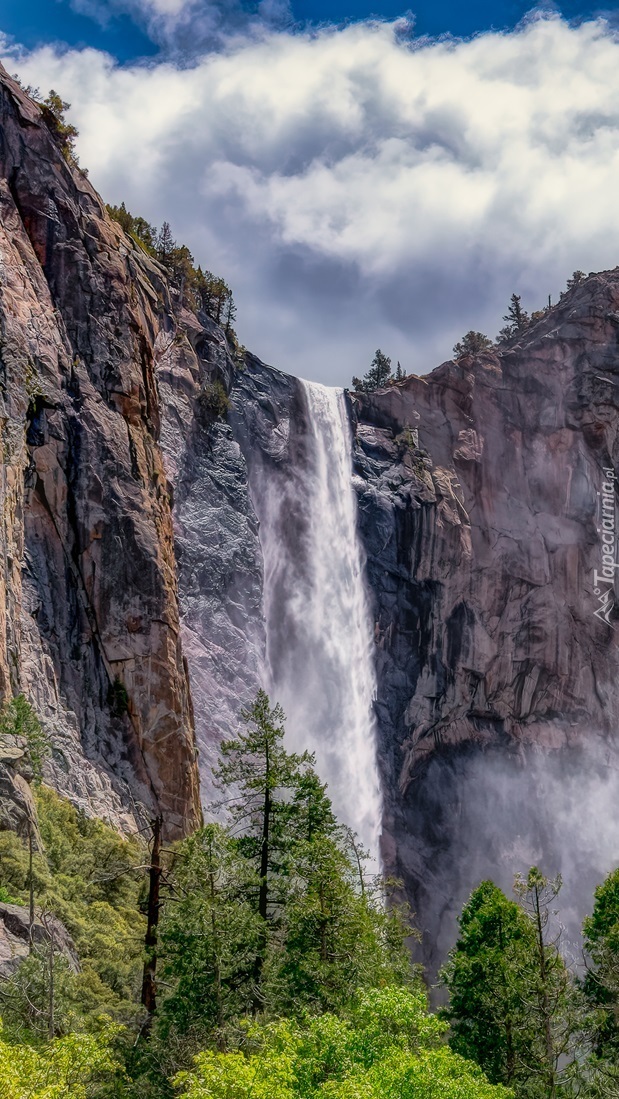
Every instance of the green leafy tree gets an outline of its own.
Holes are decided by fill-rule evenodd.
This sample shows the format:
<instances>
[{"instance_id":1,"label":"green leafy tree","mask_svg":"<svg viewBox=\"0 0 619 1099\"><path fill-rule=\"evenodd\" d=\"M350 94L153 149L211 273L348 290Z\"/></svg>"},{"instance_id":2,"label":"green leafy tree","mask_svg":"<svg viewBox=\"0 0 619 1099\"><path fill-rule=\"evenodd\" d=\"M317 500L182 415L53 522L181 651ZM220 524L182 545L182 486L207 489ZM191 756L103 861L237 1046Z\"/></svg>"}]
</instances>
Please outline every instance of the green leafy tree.
<instances>
[{"instance_id":1,"label":"green leafy tree","mask_svg":"<svg viewBox=\"0 0 619 1099\"><path fill-rule=\"evenodd\" d=\"M561 955L560 948L560 931L553 928L553 905L560 891L562 883L560 876L550 879L544 876L537 867L532 867L526 877L517 876L515 887L533 935L533 950L530 964L521 976L523 980L521 995L528 1017L538 1038L537 1044L527 1065L531 1094L556 1099L576 1060L578 1043L583 1021L582 1004L574 981Z\"/></svg>"},{"instance_id":2,"label":"green leafy tree","mask_svg":"<svg viewBox=\"0 0 619 1099\"><path fill-rule=\"evenodd\" d=\"M483 333L471 330L465 334L462 339L455 344L453 350L454 358L459 359L465 356L475 356L484 351L490 350L493 346L492 341Z\"/></svg>"},{"instance_id":3,"label":"green leafy tree","mask_svg":"<svg viewBox=\"0 0 619 1099\"><path fill-rule=\"evenodd\" d=\"M28 1045L6 1041L0 1026L0 1096L4 1099L94 1099L95 1095L111 1094L106 1087L113 1087L120 1067L112 1052L117 1030L108 1024L96 1034L73 1034L35 1049Z\"/></svg>"},{"instance_id":4,"label":"green leafy tree","mask_svg":"<svg viewBox=\"0 0 619 1099\"><path fill-rule=\"evenodd\" d=\"M369 393L385 386L391 376L391 359L386 356L380 349L377 349L370 368L368 372L364 375L363 380L353 376L352 383L355 391Z\"/></svg>"},{"instance_id":5,"label":"green leafy tree","mask_svg":"<svg viewBox=\"0 0 619 1099\"><path fill-rule=\"evenodd\" d=\"M241 1049L225 1053L206 1052L197 1056L194 1070L180 1074L176 1082L182 1091L180 1099L512 1099L511 1091L490 1085L479 1068L453 1053L442 1044L443 1024L427 1012L424 993L392 988L361 993L346 1019L328 1014L299 1023L283 1022L251 1027Z\"/></svg>"},{"instance_id":6,"label":"green leafy tree","mask_svg":"<svg viewBox=\"0 0 619 1099\"><path fill-rule=\"evenodd\" d=\"M257 885L256 876L246 860L239 855L235 841L219 825L209 824L177 847L170 873L173 883L173 899L167 904L161 927L160 951L164 984L171 989L163 1002L160 1032L165 1038L172 1026L181 1034L199 1033L215 1036L217 1042L223 1041L225 1026L235 1017L247 1014L252 1004L254 966L263 928L254 907L249 900Z\"/></svg>"},{"instance_id":7,"label":"green leafy tree","mask_svg":"<svg viewBox=\"0 0 619 1099\"><path fill-rule=\"evenodd\" d=\"M294 875L285 907L280 947L272 952L266 998L273 1012L292 1015L305 1011L318 1012L344 1010L354 997L358 986L367 988L410 983L413 977L406 942L412 934L407 912L394 903L386 908L383 882L366 881L362 866L358 864L344 838L318 833L311 840L294 845Z\"/></svg>"},{"instance_id":8,"label":"green leafy tree","mask_svg":"<svg viewBox=\"0 0 619 1099\"><path fill-rule=\"evenodd\" d=\"M42 779L42 772L44 761L51 755L51 745L47 736L43 730L36 712L22 693L14 698L5 700L0 711L0 744L5 746L14 741L25 741L29 759L35 780L39 785Z\"/></svg>"},{"instance_id":9,"label":"green leafy tree","mask_svg":"<svg viewBox=\"0 0 619 1099\"><path fill-rule=\"evenodd\" d=\"M155 255L157 233L156 229L140 216L133 216L126 208L125 203L121 202L120 206L106 205L107 212L123 229L134 240L149 254Z\"/></svg>"},{"instance_id":10,"label":"green leafy tree","mask_svg":"<svg viewBox=\"0 0 619 1099\"><path fill-rule=\"evenodd\" d=\"M593 1047L598 1057L611 1062L619 1062L619 868L609 874L603 883L596 888L592 914L585 919L583 926L584 945L589 960L583 984L588 1003L595 1013L595 1026L593 1032Z\"/></svg>"},{"instance_id":11,"label":"green leafy tree","mask_svg":"<svg viewBox=\"0 0 619 1099\"><path fill-rule=\"evenodd\" d=\"M449 991L450 1001L446 1015L451 1025L450 1045L455 1051L477 1062L492 1082L512 1085L527 1078L534 1037L523 990L531 985L534 938L529 921L519 905L510 899L492 882L486 880L473 892L459 919L460 935L442 972L442 978Z\"/></svg>"},{"instance_id":12,"label":"green leafy tree","mask_svg":"<svg viewBox=\"0 0 619 1099\"><path fill-rule=\"evenodd\" d=\"M459 938L443 974L451 997L447 1014L452 1027L451 1042L453 1049L476 1060L492 1081L513 1085L518 1095L530 1099L557 1099L575 1071L583 1020L582 1005L574 981L560 954L558 933L552 933L552 907L561 886L560 879L549 880L533 867L526 877L517 877L515 888L521 903L510 902L492 882L484 882L474 893L461 914Z\"/></svg>"},{"instance_id":13,"label":"green leafy tree","mask_svg":"<svg viewBox=\"0 0 619 1099\"><path fill-rule=\"evenodd\" d=\"M579 285L586 280L586 273L580 270L573 271L572 277L567 280L567 291Z\"/></svg>"}]
</instances>

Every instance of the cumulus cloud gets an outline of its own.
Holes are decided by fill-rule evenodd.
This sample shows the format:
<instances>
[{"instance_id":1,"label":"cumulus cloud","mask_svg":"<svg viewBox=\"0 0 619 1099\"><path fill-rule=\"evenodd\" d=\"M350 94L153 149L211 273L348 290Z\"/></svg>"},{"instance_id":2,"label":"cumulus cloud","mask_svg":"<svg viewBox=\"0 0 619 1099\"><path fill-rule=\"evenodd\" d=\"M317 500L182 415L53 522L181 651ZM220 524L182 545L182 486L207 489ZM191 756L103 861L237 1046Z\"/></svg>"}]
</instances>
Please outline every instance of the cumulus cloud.
<instances>
[{"instance_id":1,"label":"cumulus cloud","mask_svg":"<svg viewBox=\"0 0 619 1099\"><path fill-rule=\"evenodd\" d=\"M614 267L619 258L619 225L615 200L619 165L619 39L605 21L572 27L557 17L543 17L505 34L487 33L468 41L412 41L407 23L360 24L305 33L267 30L227 39L224 47L182 67L169 59L148 66L118 67L109 56L92 50L63 52L48 48L8 59L9 68L40 87L55 86L73 105L71 115L81 132L78 154L107 201L121 201L153 221L170 220L177 237L188 243L199 261L224 275L237 292L240 338L258 354L281 367L319 380L342 383L365 368L378 345L407 369L422 372L449 356L455 339L471 326L495 334L512 290L522 294L527 307L536 308L558 293L573 270ZM163 9L169 0L147 0Z\"/></svg>"}]
</instances>

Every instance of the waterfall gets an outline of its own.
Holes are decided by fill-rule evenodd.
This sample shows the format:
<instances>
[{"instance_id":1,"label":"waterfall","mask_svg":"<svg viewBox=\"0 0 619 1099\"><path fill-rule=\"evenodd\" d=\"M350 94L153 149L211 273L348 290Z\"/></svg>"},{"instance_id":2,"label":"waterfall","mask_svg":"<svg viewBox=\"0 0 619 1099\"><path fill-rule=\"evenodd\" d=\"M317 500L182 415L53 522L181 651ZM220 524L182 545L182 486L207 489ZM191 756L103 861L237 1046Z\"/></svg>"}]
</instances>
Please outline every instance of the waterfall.
<instances>
[{"instance_id":1,"label":"waterfall","mask_svg":"<svg viewBox=\"0 0 619 1099\"><path fill-rule=\"evenodd\" d=\"M268 674L271 698L280 702L285 710L288 745L294 751L309 749L316 752L318 773L327 784L338 818L358 833L377 866L381 807L376 759L376 737L373 708L376 686L371 623L363 576L364 559L357 530L356 498L352 483L352 438L343 392L312 383L302 382L308 414L300 457L294 462L285 484L263 486L260 535L264 555Z\"/></svg>"}]
</instances>

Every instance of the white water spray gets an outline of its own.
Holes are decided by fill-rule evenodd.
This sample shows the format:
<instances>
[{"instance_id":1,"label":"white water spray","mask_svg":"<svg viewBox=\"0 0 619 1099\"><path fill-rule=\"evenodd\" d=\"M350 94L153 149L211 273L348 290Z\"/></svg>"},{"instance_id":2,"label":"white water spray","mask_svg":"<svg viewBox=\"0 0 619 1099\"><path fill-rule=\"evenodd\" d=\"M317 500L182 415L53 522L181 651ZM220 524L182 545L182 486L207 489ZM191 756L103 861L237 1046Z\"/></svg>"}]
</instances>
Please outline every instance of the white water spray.
<instances>
[{"instance_id":1,"label":"white water spray","mask_svg":"<svg viewBox=\"0 0 619 1099\"><path fill-rule=\"evenodd\" d=\"M303 458L294 469L286 491L271 487L262 501L261 536L265 565L265 605L271 697L281 703L287 715L288 744L294 751L315 750L319 775L327 784L338 818L357 832L377 866L381 825L381 805L376 758L376 735L373 709L376 687L371 623L363 577L363 555L357 530L357 505L353 488L351 432L342 391L304 381L309 420Z\"/></svg>"}]
</instances>

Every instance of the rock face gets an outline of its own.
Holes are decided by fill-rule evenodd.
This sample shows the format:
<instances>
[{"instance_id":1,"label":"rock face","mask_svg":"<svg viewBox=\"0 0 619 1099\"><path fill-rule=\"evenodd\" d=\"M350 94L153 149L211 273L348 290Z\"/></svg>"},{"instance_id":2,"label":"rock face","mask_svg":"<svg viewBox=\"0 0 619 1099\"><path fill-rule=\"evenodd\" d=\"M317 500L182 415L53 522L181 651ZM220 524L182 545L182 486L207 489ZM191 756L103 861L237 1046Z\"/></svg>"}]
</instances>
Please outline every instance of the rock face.
<instances>
[{"instance_id":1,"label":"rock face","mask_svg":"<svg viewBox=\"0 0 619 1099\"><path fill-rule=\"evenodd\" d=\"M167 480L159 447L160 411L154 366L155 350L177 328L161 270L111 222L84 174L66 163L35 106L1 70L0 77L0 419L3 453L0 493L0 693L23 691L34 703L55 746L48 779L80 805L124 826L143 811L162 813L170 835L184 833L200 815L188 675L181 648L172 526Z\"/></svg>"},{"instance_id":2,"label":"rock face","mask_svg":"<svg viewBox=\"0 0 619 1099\"><path fill-rule=\"evenodd\" d=\"M456 914L469 891L486 875L509 886L512 873L539 859L546 870L583 878L583 896L616 861L617 728L619 716L616 479L619 451L619 269L589 278L501 352L444 364L425 378L412 377L377 394L352 398L356 422L360 520L374 605L379 683L377 706L385 811L384 854L388 868L403 878L426 935L425 955L432 967L453 941Z\"/></svg>"},{"instance_id":3,"label":"rock face","mask_svg":"<svg viewBox=\"0 0 619 1099\"><path fill-rule=\"evenodd\" d=\"M1 902L0 907L0 980L7 980L28 956L30 945L30 935L29 912L27 907ZM43 917L36 917L32 929L32 940L36 945L48 943L53 936L55 951L64 955L73 971L79 972L79 960L73 941L64 925L55 917L48 914Z\"/></svg>"}]
</instances>

